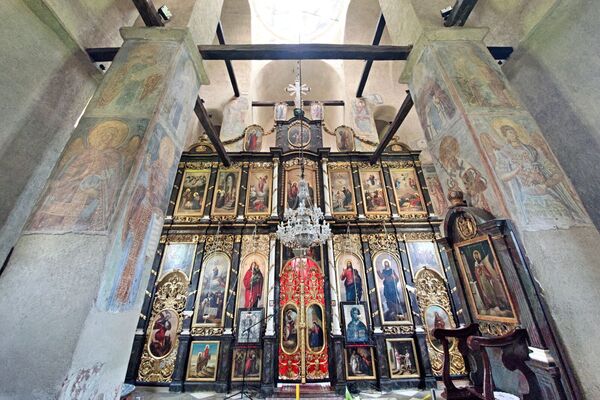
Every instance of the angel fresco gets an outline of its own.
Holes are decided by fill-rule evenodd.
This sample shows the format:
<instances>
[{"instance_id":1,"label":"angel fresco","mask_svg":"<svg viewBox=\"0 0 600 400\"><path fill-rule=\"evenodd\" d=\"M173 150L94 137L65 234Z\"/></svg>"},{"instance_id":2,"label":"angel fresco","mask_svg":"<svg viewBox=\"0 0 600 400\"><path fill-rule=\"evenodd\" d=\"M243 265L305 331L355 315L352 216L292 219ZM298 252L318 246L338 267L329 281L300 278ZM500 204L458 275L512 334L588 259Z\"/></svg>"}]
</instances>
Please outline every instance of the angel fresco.
<instances>
[{"instance_id":1,"label":"angel fresco","mask_svg":"<svg viewBox=\"0 0 600 400\"><path fill-rule=\"evenodd\" d=\"M492 123L495 133L481 133L481 139L485 152L501 182L508 188L520 219L527 224L534 222L538 219L554 219L558 216L571 221L586 222L586 216L583 210L564 175L555 162L553 156L540 133L526 134L523 128L513 121L505 118L499 118Z\"/></svg>"}]
</instances>

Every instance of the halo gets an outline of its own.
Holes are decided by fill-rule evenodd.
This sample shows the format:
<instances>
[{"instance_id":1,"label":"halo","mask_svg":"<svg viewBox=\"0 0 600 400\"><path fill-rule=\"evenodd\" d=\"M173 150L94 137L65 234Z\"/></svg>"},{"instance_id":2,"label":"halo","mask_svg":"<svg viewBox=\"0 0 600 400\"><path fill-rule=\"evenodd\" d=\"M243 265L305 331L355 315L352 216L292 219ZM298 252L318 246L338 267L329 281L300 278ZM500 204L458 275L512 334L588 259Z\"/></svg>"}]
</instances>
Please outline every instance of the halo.
<instances>
[{"instance_id":1,"label":"halo","mask_svg":"<svg viewBox=\"0 0 600 400\"><path fill-rule=\"evenodd\" d=\"M501 131L502 126L508 126L512 128L516 133L516 134L522 142L528 143L530 138L525 134L522 126L513 120L508 118L502 117L500 118L495 118L491 124L497 135L504 140L504 136Z\"/></svg>"},{"instance_id":2,"label":"halo","mask_svg":"<svg viewBox=\"0 0 600 400\"><path fill-rule=\"evenodd\" d=\"M110 121L105 121L97 125L89 132L87 140L90 146L102 150L108 148L117 148L124 140L129 132L129 128L127 124L118 120L108 120ZM104 140L109 134L110 140L104 144Z\"/></svg>"}]
</instances>

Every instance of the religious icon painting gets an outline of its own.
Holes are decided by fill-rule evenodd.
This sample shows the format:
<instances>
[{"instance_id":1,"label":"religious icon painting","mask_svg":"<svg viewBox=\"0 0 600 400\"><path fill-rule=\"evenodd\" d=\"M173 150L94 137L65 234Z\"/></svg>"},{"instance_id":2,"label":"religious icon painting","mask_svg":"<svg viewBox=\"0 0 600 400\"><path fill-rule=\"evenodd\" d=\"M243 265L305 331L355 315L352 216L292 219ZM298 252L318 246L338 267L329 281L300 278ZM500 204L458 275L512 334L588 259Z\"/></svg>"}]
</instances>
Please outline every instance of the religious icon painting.
<instances>
[{"instance_id":1,"label":"religious icon painting","mask_svg":"<svg viewBox=\"0 0 600 400\"><path fill-rule=\"evenodd\" d=\"M280 327L281 331L280 333L281 337L281 347L284 353L289 354L293 354L297 351L299 346L298 339L298 322L299 313L295 303L288 303L283 308L281 312L281 323Z\"/></svg>"},{"instance_id":2,"label":"religious icon painting","mask_svg":"<svg viewBox=\"0 0 600 400\"><path fill-rule=\"evenodd\" d=\"M286 102L280 102L275 104L274 111L274 121L279 122L288 120L287 119L287 112L288 106Z\"/></svg>"},{"instance_id":3,"label":"religious icon painting","mask_svg":"<svg viewBox=\"0 0 600 400\"><path fill-rule=\"evenodd\" d=\"M329 170L329 183L332 214L335 216L356 215L356 203L354 193L354 187L351 170L350 171L349 165L345 166L332 164Z\"/></svg>"},{"instance_id":4,"label":"religious icon painting","mask_svg":"<svg viewBox=\"0 0 600 400\"><path fill-rule=\"evenodd\" d=\"M396 255L383 251L378 253L373 257L376 275L376 285L378 302L384 325L395 325L412 324L412 317L400 261Z\"/></svg>"},{"instance_id":5,"label":"religious icon painting","mask_svg":"<svg viewBox=\"0 0 600 400\"><path fill-rule=\"evenodd\" d=\"M443 277L445 276L439 255L438 248L435 242L431 241L406 241L406 247L413 276L414 278L419 270L425 267L436 271Z\"/></svg>"},{"instance_id":6,"label":"religious icon painting","mask_svg":"<svg viewBox=\"0 0 600 400\"><path fill-rule=\"evenodd\" d=\"M431 345L438 351L443 352L442 344L440 340L434 337L432 333L434 329L451 329L455 328L454 322L448 311L440 305L436 304L430 304L423 313L425 329L426 329L428 339Z\"/></svg>"},{"instance_id":7,"label":"religious icon painting","mask_svg":"<svg viewBox=\"0 0 600 400\"><path fill-rule=\"evenodd\" d=\"M309 351L315 353L319 353L324 350L326 337L325 331L324 316L325 314L321 304L313 303L306 308L306 346Z\"/></svg>"},{"instance_id":8,"label":"religious icon painting","mask_svg":"<svg viewBox=\"0 0 600 400\"><path fill-rule=\"evenodd\" d=\"M366 299L366 283L362 258L353 253L342 253L337 257L336 262L338 275L341 282L340 289L338 290L340 302L360 302Z\"/></svg>"},{"instance_id":9,"label":"religious icon painting","mask_svg":"<svg viewBox=\"0 0 600 400\"><path fill-rule=\"evenodd\" d=\"M354 303L356 302L343 302L341 304L344 330L347 344L365 344L369 342L369 327L367 310L366 306L366 302Z\"/></svg>"},{"instance_id":10,"label":"religious icon painting","mask_svg":"<svg viewBox=\"0 0 600 400\"><path fill-rule=\"evenodd\" d=\"M177 311L170 309L165 309L156 315L150 323L150 332L147 345L149 354L156 359L161 359L167 357L174 350L176 343L179 324L179 317Z\"/></svg>"},{"instance_id":11,"label":"religious icon painting","mask_svg":"<svg viewBox=\"0 0 600 400\"><path fill-rule=\"evenodd\" d=\"M196 243L194 242L171 242L166 244L163 254L158 281L159 281L170 272L177 270L182 271L186 276L189 279L192 267L195 259Z\"/></svg>"},{"instance_id":12,"label":"religious icon painting","mask_svg":"<svg viewBox=\"0 0 600 400\"><path fill-rule=\"evenodd\" d=\"M322 250L321 246L315 246L307 249L305 256L308 259L310 259L320 266L322 257ZM282 259L281 266L281 270L291 260L295 259L296 257L292 249L281 244L281 255Z\"/></svg>"},{"instance_id":13,"label":"religious icon painting","mask_svg":"<svg viewBox=\"0 0 600 400\"><path fill-rule=\"evenodd\" d=\"M225 300L228 287L230 264L230 258L226 253L220 252L214 252L207 256L203 262L196 298L195 312L192 326L203 326L218 327L223 326L225 309Z\"/></svg>"},{"instance_id":14,"label":"religious icon painting","mask_svg":"<svg viewBox=\"0 0 600 400\"><path fill-rule=\"evenodd\" d=\"M360 180L364 206L366 215L389 215L389 208L383 175L381 169L377 168L361 168L359 171Z\"/></svg>"},{"instance_id":15,"label":"religious icon painting","mask_svg":"<svg viewBox=\"0 0 600 400\"><path fill-rule=\"evenodd\" d=\"M371 380L376 379L375 365L374 363L375 359L373 349L365 346L366 347L354 347L345 349L346 376L347 380Z\"/></svg>"},{"instance_id":16,"label":"religious icon painting","mask_svg":"<svg viewBox=\"0 0 600 400\"><path fill-rule=\"evenodd\" d=\"M200 170L188 170L186 169L184 173L174 212L175 216L202 216L203 214L205 204L208 190L208 184L210 176L210 169Z\"/></svg>"},{"instance_id":17,"label":"religious icon painting","mask_svg":"<svg viewBox=\"0 0 600 400\"><path fill-rule=\"evenodd\" d=\"M247 187L246 204L245 210L246 216L269 216L271 207L272 168L265 168L251 167L249 171Z\"/></svg>"},{"instance_id":18,"label":"religious icon painting","mask_svg":"<svg viewBox=\"0 0 600 400\"><path fill-rule=\"evenodd\" d=\"M287 137L288 137L288 141L291 147L296 148L304 148L310 143L311 139L311 133L310 126L306 123L302 121L296 121L289 125Z\"/></svg>"},{"instance_id":19,"label":"religious icon painting","mask_svg":"<svg viewBox=\"0 0 600 400\"><path fill-rule=\"evenodd\" d=\"M312 120L316 120L320 121L324 119L324 114L323 103L322 103L318 101L312 101L310 105L310 115Z\"/></svg>"},{"instance_id":20,"label":"religious icon painting","mask_svg":"<svg viewBox=\"0 0 600 400\"><path fill-rule=\"evenodd\" d=\"M246 255L241 263L240 274L240 278L238 285L237 305L239 309L246 308L256 308L265 306L266 292L267 291L266 278L268 261L266 256L261 253L256 252Z\"/></svg>"},{"instance_id":21,"label":"religious icon painting","mask_svg":"<svg viewBox=\"0 0 600 400\"><path fill-rule=\"evenodd\" d=\"M334 133L336 137L336 144L339 152L350 152L355 150L354 133L353 128L343 125L341 125L335 129Z\"/></svg>"},{"instance_id":22,"label":"religious icon painting","mask_svg":"<svg viewBox=\"0 0 600 400\"><path fill-rule=\"evenodd\" d=\"M241 172L239 169L231 168L226 169L219 169L217 176L213 198L212 209L212 216L226 216L235 217L236 215Z\"/></svg>"},{"instance_id":23,"label":"religious icon painting","mask_svg":"<svg viewBox=\"0 0 600 400\"><path fill-rule=\"evenodd\" d=\"M244 381L255 382L261 380L262 362L262 350L258 348L250 348L246 347L244 348L234 348L233 353L233 365L231 379L233 381Z\"/></svg>"},{"instance_id":24,"label":"religious icon painting","mask_svg":"<svg viewBox=\"0 0 600 400\"><path fill-rule=\"evenodd\" d=\"M398 212L402 217L402 215L414 217L420 215L425 216L427 215L427 211L415 169L413 168L403 168L399 169L390 169L390 174L394 191Z\"/></svg>"},{"instance_id":25,"label":"religious icon painting","mask_svg":"<svg viewBox=\"0 0 600 400\"><path fill-rule=\"evenodd\" d=\"M301 169L299 165L290 167L285 172L286 181L285 196L286 202L285 206L295 210L299 204L299 197L298 199L299 189L298 182L300 181L301 173ZM304 172L304 178L308 185L308 189L311 206L316 204L318 200L317 195L317 183L316 170L314 166L306 165ZM309 204L305 205L309 207Z\"/></svg>"},{"instance_id":26,"label":"religious icon painting","mask_svg":"<svg viewBox=\"0 0 600 400\"><path fill-rule=\"evenodd\" d=\"M188 361L186 381L216 381L218 365L220 342L218 341L192 341Z\"/></svg>"},{"instance_id":27,"label":"religious icon painting","mask_svg":"<svg viewBox=\"0 0 600 400\"><path fill-rule=\"evenodd\" d=\"M263 321L264 308L249 308L247 309L243 308L239 309L239 313L237 335L237 343L256 344L260 343Z\"/></svg>"},{"instance_id":28,"label":"religious icon painting","mask_svg":"<svg viewBox=\"0 0 600 400\"><path fill-rule=\"evenodd\" d=\"M388 362L390 372L390 376L392 379L413 378L420 378L419 366L417 361L415 344L413 339L403 338L395 338L393 339L386 339L386 346Z\"/></svg>"},{"instance_id":29,"label":"religious icon painting","mask_svg":"<svg viewBox=\"0 0 600 400\"><path fill-rule=\"evenodd\" d=\"M477 319L481 320L508 323L518 323L517 315L501 269L491 243L487 236L482 236L463 242L454 247L459 259L460 268L470 306L474 312Z\"/></svg>"},{"instance_id":30,"label":"religious icon painting","mask_svg":"<svg viewBox=\"0 0 600 400\"><path fill-rule=\"evenodd\" d=\"M264 129L259 125L254 124L245 128L244 133L244 151L253 152L260 152L262 147L262 139L264 135Z\"/></svg>"}]
</instances>

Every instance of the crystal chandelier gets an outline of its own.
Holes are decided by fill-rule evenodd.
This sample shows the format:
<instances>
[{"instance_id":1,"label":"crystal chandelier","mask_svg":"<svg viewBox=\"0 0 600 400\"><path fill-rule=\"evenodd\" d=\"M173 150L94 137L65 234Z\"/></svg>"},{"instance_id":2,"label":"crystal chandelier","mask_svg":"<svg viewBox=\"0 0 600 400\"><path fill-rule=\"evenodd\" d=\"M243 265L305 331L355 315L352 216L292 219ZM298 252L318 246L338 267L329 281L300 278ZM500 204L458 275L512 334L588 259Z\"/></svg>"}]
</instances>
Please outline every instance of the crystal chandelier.
<instances>
[{"instance_id":1,"label":"crystal chandelier","mask_svg":"<svg viewBox=\"0 0 600 400\"><path fill-rule=\"evenodd\" d=\"M298 184L298 207L294 209L286 207L284 214L284 219L279 225L277 231L277 236L283 245L293 249L297 256L303 256L310 247L321 245L327 241L331 236L331 231L328 223L324 219L323 211L317 206L311 203L308 186L308 184L304 178L304 160L303 147L300 148L300 157L301 175ZM300 60L298 63L295 85L287 91L293 91L295 95L295 107L294 114L301 118L303 114L301 94L309 90L306 86L301 84L301 71Z\"/></svg>"}]
</instances>

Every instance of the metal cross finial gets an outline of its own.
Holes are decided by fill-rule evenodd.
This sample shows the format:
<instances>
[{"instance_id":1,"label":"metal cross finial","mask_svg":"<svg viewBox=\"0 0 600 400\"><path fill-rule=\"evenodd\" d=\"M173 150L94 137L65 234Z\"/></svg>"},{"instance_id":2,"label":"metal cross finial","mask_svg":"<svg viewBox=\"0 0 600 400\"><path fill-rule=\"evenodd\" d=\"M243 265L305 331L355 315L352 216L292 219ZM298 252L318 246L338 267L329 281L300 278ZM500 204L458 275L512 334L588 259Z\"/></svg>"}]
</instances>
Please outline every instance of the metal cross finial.
<instances>
[{"instance_id":1,"label":"metal cross finial","mask_svg":"<svg viewBox=\"0 0 600 400\"><path fill-rule=\"evenodd\" d=\"M295 98L294 100L295 108L300 109L302 108L302 95L305 95L310 92L310 86L301 83L301 76L300 61L297 61L295 84L289 84L285 90L290 96L294 96Z\"/></svg>"}]
</instances>

